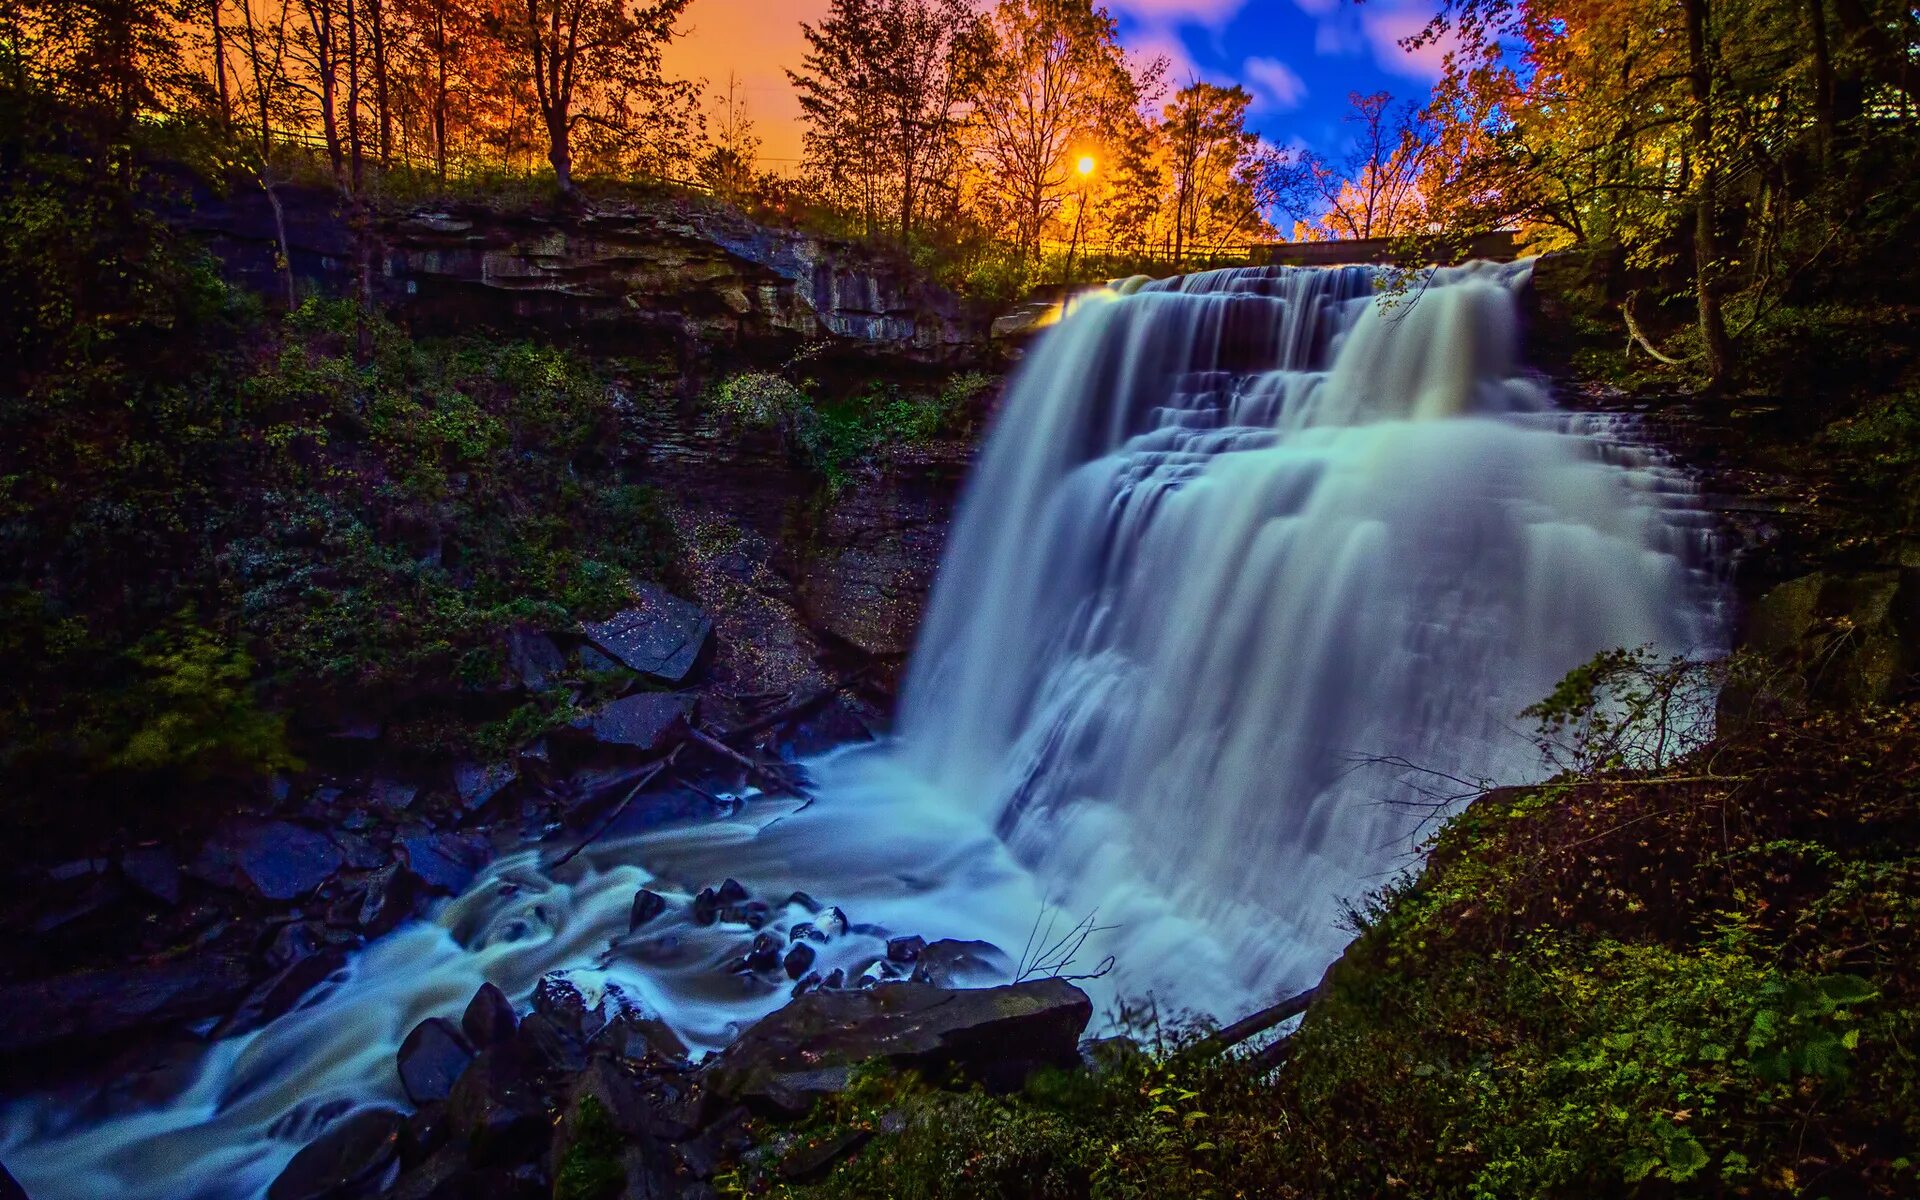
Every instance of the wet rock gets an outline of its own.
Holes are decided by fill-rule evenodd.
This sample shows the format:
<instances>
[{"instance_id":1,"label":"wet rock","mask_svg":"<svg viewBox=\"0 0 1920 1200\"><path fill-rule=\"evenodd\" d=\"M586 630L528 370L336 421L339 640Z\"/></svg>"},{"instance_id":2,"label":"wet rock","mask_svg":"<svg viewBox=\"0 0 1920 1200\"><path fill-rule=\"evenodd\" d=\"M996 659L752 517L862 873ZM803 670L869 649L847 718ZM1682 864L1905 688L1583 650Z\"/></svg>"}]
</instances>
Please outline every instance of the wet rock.
<instances>
[{"instance_id":1,"label":"wet rock","mask_svg":"<svg viewBox=\"0 0 1920 1200\"><path fill-rule=\"evenodd\" d=\"M911 983L893 983L856 991L817 991L801 996L752 1027L706 1071L706 1085L715 1099L737 1098L755 1106L782 1112L804 1110L813 1095L843 1089L854 1065L876 1058L938 1078L952 1074L1000 1090L1019 1087L1033 1070L1049 1065L1070 1066L1078 1062L1078 1040L1093 1012L1090 998L1066 981L1049 979L989 989L956 990Z\"/></svg>"},{"instance_id":2,"label":"wet rock","mask_svg":"<svg viewBox=\"0 0 1920 1200\"><path fill-rule=\"evenodd\" d=\"M0 1200L29 1200L24 1190L2 1164L0 1164Z\"/></svg>"},{"instance_id":3,"label":"wet rock","mask_svg":"<svg viewBox=\"0 0 1920 1200\"><path fill-rule=\"evenodd\" d=\"M790 979L799 980L809 971L816 958L816 953L812 947L803 942L793 944L788 950L784 959L784 969Z\"/></svg>"},{"instance_id":4,"label":"wet rock","mask_svg":"<svg viewBox=\"0 0 1920 1200\"><path fill-rule=\"evenodd\" d=\"M823 906L816 900L808 894L802 891L795 891L789 895L785 903L789 906L797 906L812 914L816 914L820 912Z\"/></svg>"},{"instance_id":5,"label":"wet rock","mask_svg":"<svg viewBox=\"0 0 1920 1200\"><path fill-rule=\"evenodd\" d=\"M476 1166L525 1161L545 1147L549 1126L545 1103L511 1047L495 1047L480 1052L456 1081L448 1099L447 1115L452 1138L466 1146L466 1160Z\"/></svg>"},{"instance_id":6,"label":"wet rock","mask_svg":"<svg viewBox=\"0 0 1920 1200\"><path fill-rule=\"evenodd\" d=\"M743 924L754 930L760 930L770 918L771 912L770 907L765 902L754 900L741 905L727 907L721 911L721 919L732 923Z\"/></svg>"},{"instance_id":7,"label":"wet rock","mask_svg":"<svg viewBox=\"0 0 1920 1200\"><path fill-rule=\"evenodd\" d=\"M583 631L592 644L635 671L674 685L690 675L712 638L713 623L699 607L670 594L650 582L634 585L635 606L605 621L583 626Z\"/></svg>"},{"instance_id":8,"label":"wet rock","mask_svg":"<svg viewBox=\"0 0 1920 1200\"><path fill-rule=\"evenodd\" d=\"M446 1102L440 1101L422 1106L409 1116L401 1133L399 1151L401 1161L404 1166L412 1166L425 1160L446 1144L450 1136L450 1124Z\"/></svg>"},{"instance_id":9,"label":"wet rock","mask_svg":"<svg viewBox=\"0 0 1920 1200\"><path fill-rule=\"evenodd\" d=\"M374 779L366 786L365 797L368 804L390 814L398 815L409 810L417 798L420 790L417 785L387 778Z\"/></svg>"},{"instance_id":10,"label":"wet rock","mask_svg":"<svg viewBox=\"0 0 1920 1200\"><path fill-rule=\"evenodd\" d=\"M177 857L169 846L156 845L135 848L122 855L119 864L121 874L138 890L169 905L177 904L181 897L181 870Z\"/></svg>"},{"instance_id":11,"label":"wet rock","mask_svg":"<svg viewBox=\"0 0 1920 1200\"><path fill-rule=\"evenodd\" d=\"M666 749L684 737L695 702L691 694L648 692L633 695L611 702L573 722L573 728L580 730L602 745L629 747L649 753Z\"/></svg>"},{"instance_id":12,"label":"wet rock","mask_svg":"<svg viewBox=\"0 0 1920 1200\"><path fill-rule=\"evenodd\" d=\"M715 897L718 903L723 906L739 904L747 899L749 894L743 885L733 878L727 878L717 891Z\"/></svg>"},{"instance_id":13,"label":"wet rock","mask_svg":"<svg viewBox=\"0 0 1920 1200\"><path fill-rule=\"evenodd\" d=\"M353 911L352 920L368 937L377 937L389 932L414 914L425 895L425 883L414 871L399 863L394 863L368 876L362 896Z\"/></svg>"},{"instance_id":14,"label":"wet rock","mask_svg":"<svg viewBox=\"0 0 1920 1200\"><path fill-rule=\"evenodd\" d=\"M614 1016L591 1040L588 1047L590 1054L604 1053L617 1058L632 1060L656 1059L672 1063L683 1063L689 1054L685 1044L662 1019L635 1011L627 1011Z\"/></svg>"},{"instance_id":15,"label":"wet rock","mask_svg":"<svg viewBox=\"0 0 1920 1200\"><path fill-rule=\"evenodd\" d=\"M435 1017L424 1021L413 1029L402 1043L397 1058L397 1069L404 1089L410 1101L417 1106L448 1098L456 1081L474 1059L475 1053L458 1026L448 1019Z\"/></svg>"},{"instance_id":16,"label":"wet rock","mask_svg":"<svg viewBox=\"0 0 1920 1200\"><path fill-rule=\"evenodd\" d=\"M579 987L560 974L550 974L543 977L536 986L532 1000L534 1013L547 1019L576 1043L583 1044L607 1022L605 1002L590 1007Z\"/></svg>"},{"instance_id":17,"label":"wet rock","mask_svg":"<svg viewBox=\"0 0 1920 1200\"><path fill-rule=\"evenodd\" d=\"M482 984L471 999L461 1019L461 1031L472 1046L481 1049L510 1042L517 1028L517 1016L509 1000L501 989L489 982Z\"/></svg>"},{"instance_id":18,"label":"wet rock","mask_svg":"<svg viewBox=\"0 0 1920 1200\"><path fill-rule=\"evenodd\" d=\"M370 1108L357 1111L336 1122L297 1153L267 1190L267 1200L327 1200L366 1192L377 1186L397 1159L401 1133L407 1119L397 1111L384 1108Z\"/></svg>"},{"instance_id":19,"label":"wet rock","mask_svg":"<svg viewBox=\"0 0 1920 1200\"><path fill-rule=\"evenodd\" d=\"M917 936L912 936L890 939L887 943L886 957L889 962L900 964L913 964L927 947L925 939Z\"/></svg>"},{"instance_id":20,"label":"wet rock","mask_svg":"<svg viewBox=\"0 0 1920 1200\"><path fill-rule=\"evenodd\" d=\"M524 1019L517 1028L511 1050L527 1069L543 1077L560 1076L578 1072L587 1062L584 1040L565 1029L545 1014L534 1012Z\"/></svg>"},{"instance_id":21,"label":"wet rock","mask_svg":"<svg viewBox=\"0 0 1920 1200\"><path fill-rule=\"evenodd\" d=\"M997 947L985 941L964 941L944 939L925 946L916 957L912 977L913 982L951 988L972 987L1003 982L1012 976L1014 965L1011 959Z\"/></svg>"},{"instance_id":22,"label":"wet rock","mask_svg":"<svg viewBox=\"0 0 1920 1200\"><path fill-rule=\"evenodd\" d=\"M458 764L453 768L454 787L462 805L469 811L480 808L518 777L518 768L510 762L482 764L468 762Z\"/></svg>"},{"instance_id":23,"label":"wet rock","mask_svg":"<svg viewBox=\"0 0 1920 1200\"><path fill-rule=\"evenodd\" d=\"M845 913L836 906L817 916L815 924L822 935L829 940L843 936L848 932L849 922Z\"/></svg>"},{"instance_id":24,"label":"wet rock","mask_svg":"<svg viewBox=\"0 0 1920 1200\"><path fill-rule=\"evenodd\" d=\"M0 1024L0 1054L18 1053L79 1035L96 1038L154 1026L202 1019L225 1013L247 994L253 983L252 969L244 958L208 955L134 967L80 973L52 979L0 986L0 1012L7 1016Z\"/></svg>"},{"instance_id":25,"label":"wet rock","mask_svg":"<svg viewBox=\"0 0 1920 1200\"><path fill-rule=\"evenodd\" d=\"M358 870L373 870L383 867L387 862L387 853L363 835L337 828L329 836L342 850L346 866Z\"/></svg>"},{"instance_id":26,"label":"wet rock","mask_svg":"<svg viewBox=\"0 0 1920 1200\"><path fill-rule=\"evenodd\" d=\"M288 901L305 897L342 867L344 855L331 839L313 830L281 821L236 818L223 823L202 847L190 871L197 877L221 887L252 892L266 899Z\"/></svg>"},{"instance_id":27,"label":"wet rock","mask_svg":"<svg viewBox=\"0 0 1920 1200\"><path fill-rule=\"evenodd\" d=\"M798 922L789 927L789 942L797 943L807 941L825 943L826 937L813 922Z\"/></svg>"},{"instance_id":28,"label":"wet rock","mask_svg":"<svg viewBox=\"0 0 1920 1200\"><path fill-rule=\"evenodd\" d=\"M301 921L284 924L276 928L262 955L270 967L278 971L317 952L323 944L324 927L316 922Z\"/></svg>"},{"instance_id":29,"label":"wet rock","mask_svg":"<svg viewBox=\"0 0 1920 1200\"><path fill-rule=\"evenodd\" d=\"M691 908L692 918L696 924L704 926L713 924L718 916L719 905L714 890L710 887L704 889L694 897Z\"/></svg>"},{"instance_id":30,"label":"wet rock","mask_svg":"<svg viewBox=\"0 0 1920 1200\"><path fill-rule=\"evenodd\" d=\"M749 971L757 972L771 972L780 966L780 944L777 938L767 933L760 933L755 939L743 962Z\"/></svg>"},{"instance_id":31,"label":"wet rock","mask_svg":"<svg viewBox=\"0 0 1920 1200\"><path fill-rule=\"evenodd\" d=\"M550 637L527 624L515 624L506 635L505 654L508 683L534 691L543 691L552 686L553 679L565 671L565 658Z\"/></svg>"},{"instance_id":32,"label":"wet rock","mask_svg":"<svg viewBox=\"0 0 1920 1200\"><path fill-rule=\"evenodd\" d=\"M463 892L489 857L490 848L484 838L476 834L450 833L410 835L398 840L402 859L429 889L446 894Z\"/></svg>"},{"instance_id":33,"label":"wet rock","mask_svg":"<svg viewBox=\"0 0 1920 1200\"><path fill-rule=\"evenodd\" d=\"M314 950L314 952L289 963L272 976L255 987L225 1020L215 1027L212 1035L216 1040L252 1032L291 1010L313 989L345 966L346 952L336 947Z\"/></svg>"},{"instance_id":34,"label":"wet rock","mask_svg":"<svg viewBox=\"0 0 1920 1200\"><path fill-rule=\"evenodd\" d=\"M659 916L666 908L666 900L658 894L648 889L642 889L636 893L631 907L629 930L635 930Z\"/></svg>"}]
</instances>

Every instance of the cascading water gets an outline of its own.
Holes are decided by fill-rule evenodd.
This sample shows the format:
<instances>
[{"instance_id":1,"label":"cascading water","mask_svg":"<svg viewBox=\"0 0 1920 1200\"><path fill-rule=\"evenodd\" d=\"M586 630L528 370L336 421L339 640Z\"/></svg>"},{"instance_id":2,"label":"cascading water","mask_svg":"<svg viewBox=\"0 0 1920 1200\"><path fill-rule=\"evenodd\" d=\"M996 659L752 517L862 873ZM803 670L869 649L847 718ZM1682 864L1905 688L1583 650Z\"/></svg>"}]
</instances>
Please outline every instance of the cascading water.
<instances>
[{"instance_id":1,"label":"cascading water","mask_svg":"<svg viewBox=\"0 0 1920 1200\"><path fill-rule=\"evenodd\" d=\"M1013 387L954 529L892 741L815 761L815 803L750 799L735 817L604 839L563 867L545 868L539 849L507 856L439 914L376 943L297 1011L258 1032L212 1045L164 1101L41 1095L8 1107L0 1155L36 1197L229 1198L256 1196L325 1117L360 1103L400 1101L392 1055L405 1032L426 1016L454 1015L484 979L523 1001L549 970L660 1013L696 1049L716 1048L785 999L786 987L725 971L752 935L742 927L695 925L680 908L629 934L629 902L643 884L679 901L726 874L771 897L802 888L862 921L823 946L819 969L864 970L890 932L988 940L1016 952L1054 912L1056 929L1092 917L1082 968L1111 953L1117 970L1093 984L1100 999L1144 995L1228 1017L1314 977L1340 949L1339 907L1405 864L1413 817L1393 804L1396 772L1355 768L1393 758L1465 779L1523 779L1537 763L1512 717L1597 649L1652 643L1668 651L1711 650L1718 636L1704 525L1681 478L1644 453L1550 406L1541 387L1517 372L1515 293L1525 265L1441 270L1404 298L1382 301L1370 269L1223 271L1102 295L1044 337ZM774 914L775 930L811 916L798 906Z\"/></svg>"}]
</instances>

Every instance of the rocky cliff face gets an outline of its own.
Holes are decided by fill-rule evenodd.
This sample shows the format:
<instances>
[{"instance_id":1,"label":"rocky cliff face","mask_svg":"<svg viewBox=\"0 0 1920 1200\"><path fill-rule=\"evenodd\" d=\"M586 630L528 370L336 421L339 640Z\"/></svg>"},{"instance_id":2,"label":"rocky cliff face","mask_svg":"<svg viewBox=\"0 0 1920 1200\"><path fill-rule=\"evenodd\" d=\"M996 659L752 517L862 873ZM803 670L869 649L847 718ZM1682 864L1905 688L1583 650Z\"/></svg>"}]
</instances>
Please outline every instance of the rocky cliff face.
<instances>
[{"instance_id":1,"label":"rocky cliff face","mask_svg":"<svg viewBox=\"0 0 1920 1200\"><path fill-rule=\"evenodd\" d=\"M784 356L799 346L823 342L832 350L940 365L976 364L987 355L991 314L968 305L897 260L858 244L761 226L726 208L694 198L663 197L645 202L598 203L576 213L505 212L478 205L443 205L380 217L373 270L377 293L418 327L538 327L627 353L655 344L766 358ZM285 294L275 263L277 241L271 207L260 192L242 192L226 197L202 196L182 220L203 233L234 275L270 297ZM285 189L282 194L294 273L309 286L346 294L357 268L352 231L336 196L319 189Z\"/></svg>"}]
</instances>

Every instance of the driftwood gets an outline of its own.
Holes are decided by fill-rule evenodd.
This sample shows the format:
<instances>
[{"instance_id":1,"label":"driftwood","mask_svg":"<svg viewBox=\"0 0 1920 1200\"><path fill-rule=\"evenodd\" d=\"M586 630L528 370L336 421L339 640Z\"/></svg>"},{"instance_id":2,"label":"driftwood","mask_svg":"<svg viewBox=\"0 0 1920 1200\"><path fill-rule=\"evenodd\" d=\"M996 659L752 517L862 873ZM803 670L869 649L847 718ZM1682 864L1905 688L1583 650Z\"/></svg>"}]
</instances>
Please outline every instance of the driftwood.
<instances>
[{"instance_id":1,"label":"driftwood","mask_svg":"<svg viewBox=\"0 0 1920 1200\"><path fill-rule=\"evenodd\" d=\"M1685 362L1667 355L1658 350L1643 333L1633 315L1633 304L1638 292L1628 294L1621 306L1622 317L1630 338L1656 360L1669 366L1686 366Z\"/></svg>"},{"instance_id":2,"label":"driftwood","mask_svg":"<svg viewBox=\"0 0 1920 1200\"><path fill-rule=\"evenodd\" d=\"M661 759L648 766L622 800L614 807L603 821L570 850L550 865L556 868L570 861L595 840L620 817L642 790L659 775L674 763L684 746L684 741Z\"/></svg>"},{"instance_id":3,"label":"driftwood","mask_svg":"<svg viewBox=\"0 0 1920 1200\"><path fill-rule=\"evenodd\" d=\"M1210 1057L1223 1052L1304 1013L1327 985L1324 976L1321 982L1266 1009L1261 1010L1226 1027L1197 1043L1190 1052L1194 1057Z\"/></svg>"}]
</instances>

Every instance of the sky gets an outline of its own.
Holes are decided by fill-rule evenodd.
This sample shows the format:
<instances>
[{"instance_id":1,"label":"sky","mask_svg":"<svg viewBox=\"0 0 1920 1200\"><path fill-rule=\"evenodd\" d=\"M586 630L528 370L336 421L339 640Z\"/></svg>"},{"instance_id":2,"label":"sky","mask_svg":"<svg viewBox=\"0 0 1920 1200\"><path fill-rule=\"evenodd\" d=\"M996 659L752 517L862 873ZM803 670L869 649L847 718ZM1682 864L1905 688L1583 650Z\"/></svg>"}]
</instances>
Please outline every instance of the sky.
<instances>
[{"instance_id":1,"label":"sky","mask_svg":"<svg viewBox=\"0 0 1920 1200\"><path fill-rule=\"evenodd\" d=\"M1434 7L1431 0L1172 0L1104 0L1119 25L1122 44L1134 55L1168 57L1176 86L1192 78L1243 85L1255 98L1249 123L1276 146L1303 144L1337 158L1351 135L1344 118L1350 92L1390 91L1396 98L1423 99L1439 71L1439 52L1404 53L1396 41L1422 27ZM729 73L737 77L762 143L763 166L787 174L798 168L801 133L799 107L783 69L798 64L806 50L799 23L821 19L830 0L693 0L681 24L685 34L668 52L669 72L708 80L709 92L724 92Z\"/></svg>"}]
</instances>

